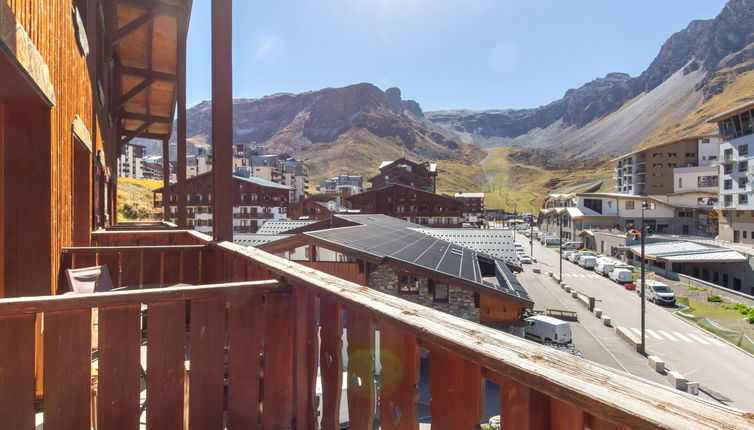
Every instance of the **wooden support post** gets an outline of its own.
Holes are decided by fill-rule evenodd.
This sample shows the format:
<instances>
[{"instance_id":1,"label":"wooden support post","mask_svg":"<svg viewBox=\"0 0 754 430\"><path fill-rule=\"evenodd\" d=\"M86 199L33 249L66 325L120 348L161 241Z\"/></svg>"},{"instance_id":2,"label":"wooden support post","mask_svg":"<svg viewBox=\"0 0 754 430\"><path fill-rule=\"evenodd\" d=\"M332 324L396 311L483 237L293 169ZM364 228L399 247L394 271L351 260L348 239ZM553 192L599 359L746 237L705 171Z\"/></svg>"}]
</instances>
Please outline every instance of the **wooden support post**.
<instances>
[{"instance_id":1,"label":"wooden support post","mask_svg":"<svg viewBox=\"0 0 754 430\"><path fill-rule=\"evenodd\" d=\"M389 430L419 430L419 416L417 406L417 402L419 395L418 384L420 377L420 354L416 338L391 325L383 324L380 328L380 342L382 369L381 375L382 381L380 412L382 429Z\"/></svg>"},{"instance_id":2,"label":"wooden support post","mask_svg":"<svg viewBox=\"0 0 754 430\"><path fill-rule=\"evenodd\" d=\"M177 184L176 188L177 194L177 221L178 227L183 229L187 228L186 160L186 54L187 32L187 17L184 8L179 8L178 22L177 49L177 81L176 85L177 97L177 122L176 126L177 140Z\"/></svg>"},{"instance_id":3,"label":"wooden support post","mask_svg":"<svg viewBox=\"0 0 754 430\"><path fill-rule=\"evenodd\" d=\"M213 238L218 241L233 241L232 215L234 190L233 189L232 164L233 111L232 96L232 0L212 0L212 125L213 177Z\"/></svg>"},{"instance_id":4,"label":"wooden support post","mask_svg":"<svg viewBox=\"0 0 754 430\"><path fill-rule=\"evenodd\" d=\"M500 386L500 398L501 424L503 428L513 428L525 430L541 430L549 428L550 406L550 397L527 386L501 375L493 374L489 378Z\"/></svg>"},{"instance_id":5,"label":"wooden support post","mask_svg":"<svg viewBox=\"0 0 754 430\"><path fill-rule=\"evenodd\" d=\"M429 374L431 398L430 405L430 411L432 418L432 428L436 430L448 430L465 428L470 429L479 424L483 415L483 404L484 382L480 366L441 348L433 348L430 352Z\"/></svg>"},{"instance_id":6,"label":"wooden support post","mask_svg":"<svg viewBox=\"0 0 754 430\"><path fill-rule=\"evenodd\" d=\"M169 198L170 194L170 174L169 151L169 139L165 138L163 141L163 207L163 221L170 221L170 203Z\"/></svg>"},{"instance_id":7,"label":"wooden support post","mask_svg":"<svg viewBox=\"0 0 754 430\"><path fill-rule=\"evenodd\" d=\"M4 104L0 100L0 221L5 219L4 211L5 201L4 193L5 185L4 171L5 173L4 156L5 151L4 138ZM0 298L5 298L5 275L4 277L5 250L4 227L0 229Z\"/></svg>"}]
</instances>

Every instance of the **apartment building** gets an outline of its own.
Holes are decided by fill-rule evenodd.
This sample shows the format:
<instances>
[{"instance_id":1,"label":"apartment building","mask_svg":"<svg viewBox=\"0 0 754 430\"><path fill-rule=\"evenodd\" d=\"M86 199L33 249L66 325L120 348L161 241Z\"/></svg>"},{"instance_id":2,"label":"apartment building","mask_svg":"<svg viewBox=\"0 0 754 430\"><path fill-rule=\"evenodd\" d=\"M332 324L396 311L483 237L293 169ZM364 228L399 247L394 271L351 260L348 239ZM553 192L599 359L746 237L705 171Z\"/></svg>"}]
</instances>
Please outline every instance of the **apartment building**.
<instances>
[{"instance_id":1,"label":"apartment building","mask_svg":"<svg viewBox=\"0 0 754 430\"><path fill-rule=\"evenodd\" d=\"M319 192L325 194L340 194L353 195L358 194L364 191L363 184L363 176L344 174L320 182Z\"/></svg>"},{"instance_id":2,"label":"apartment building","mask_svg":"<svg viewBox=\"0 0 754 430\"><path fill-rule=\"evenodd\" d=\"M293 194L293 188L259 178L234 175L233 231L240 233L254 233L265 221L286 219L289 205ZM187 226L204 233L211 232L213 224L212 207L212 186L213 176L209 173L205 173L186 180L187 196ZM167 192L164 187L154 190L154 207L163 207L163 203L167 201L170 206L169 213L171 217L170 221L175 222L177 210L177 184L171 184Z\"/></svg>"},{"instance_id":3,"label":"apartment building","mask_svg":"<svg viewBox=\"0 0 754 430\"><path fill-rule=\"evenodd\" d=\"M652 233L660 233L690 235L713 235L716 227L714 220L709 213L710 207L699 208L698 203L699 196L708 194L690 193L672 193L665 196L636 196L620 193L573 193L569 194L550 194L539 213L539 227L542 232L558 236L560 231L559 223L562 223L564 240L574 240L585 230L604 229L626 231L640 227L642 215L642 201L651 203L644 211L644 221Z\"/></svg>"},{"instance_id":4,"label":"apartment building","mask_svg":"<svg viewBox=\"0 0 754 430\"><path fill-rule=\"evenodd\" d=\"M484 207L484 193L456 193L455 198L462 200L464 207L462 216L463 222L474 223L479 222L483 219Z\"/></svg>"},{"instance_id":5,"label":"apartment building","mask_svg":"<svg viewBox=\"0 0 754 430\"><path fill-rule=\"evenodd\" d=\"M617 192L633 195L663 195L673 193L677 187L677 182L680 175L686 178L685 188L693 187L694 183L691 179L695 174L698 178L704 177L708 179L699 179L697 188L709 188L708 184L714 181L708 177L716 176L717 172L715 165L718 156L720 141L717 134L704 134L678 138L657 145L632 152L614 159L616 170Z\"/></svg>"},{"instance_id":6,"label":"apartment building","mask_svg":"<svg viewBox=\"0 0 754 430\"><path fill-rule=\"evenodd\" d=\"M121 149L120 155L117 160L118 176L120 178L145 179L145 160L146 150L145 146L136 144L129 143L124 145Z\"/></svg>"},{"instance_id":7,"label":"apartment building","mask_svg":"<svg viewBox=\"0 0 754 430\"><path fill-rule=\"evenodd\" d=\"M417 163L405 158L400 158L394 161L383 161L379 167L380 173L369 180L374 188L379 188L389 184L400 184L434 193L436 192L437 164L427 162Z\"/></svg>"},{"instance_id":8,"label":"apartment building","mask_svg":"<svg viewBox=\"0 0 754 430\"><path fill-rule=\"evenodd\" d=\"M717 124L721 138L719 164L719 185L720 200L717 206L720 210L718 219L719 225L719 239L736 243L754 244L754 108L754 102L750 102L711 118L709 122Z\"/></svg>"},{"instance_id":9,"label":"apartment building","mask_svg":"<svg viewBox=\"0 0 754 430\"><path fill-rule=\"evenodd\" d=\"M450 196L438 194L398 183L391 183L379 188L373 188L362 193L348 197L352 208L368 214L383 214L419 224L436 227L461 227L463 211L463 201Z\"/></svg>"}]
</instances>

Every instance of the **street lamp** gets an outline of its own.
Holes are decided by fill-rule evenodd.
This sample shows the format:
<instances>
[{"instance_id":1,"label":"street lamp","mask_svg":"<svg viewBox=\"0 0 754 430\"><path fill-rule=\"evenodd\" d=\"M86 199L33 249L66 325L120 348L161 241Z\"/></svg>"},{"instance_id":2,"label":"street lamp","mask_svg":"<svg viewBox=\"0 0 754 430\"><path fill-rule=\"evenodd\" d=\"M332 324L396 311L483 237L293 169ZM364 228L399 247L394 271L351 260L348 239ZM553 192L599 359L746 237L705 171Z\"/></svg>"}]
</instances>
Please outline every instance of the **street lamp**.
<instances>
[{"instance_id":1,"label":"street lamp","mask_svg":"<svg viewBox=\"0 0 754 430\"><path fill-rule=\"evenodd\" d=\"M559 247L560 251L559 256L559 281L562 282L563 280L562 276L563 276L562 268L563 260L563 230L562 232L563 223L562 214L558 214L559 236Z\"/></svg>"},{"instance_id":2,"label":"street lamp","mask_svg":"<svg viewBox=\"0 0 754 430\"><path fill-rule=\"evenodd\" d=\"M645 320L646 304L645 295L646 285L645 262L645 235L647 231L645 223L645 217L644 213L645 209L653 209L653 205L647 201L642 201L641 210L640 242L641 263L640 261L641 287L640 295L641 297L641 336L640 353L645 354L645 341L646 337L645 330Z\"/></svg>"}]
</instances>

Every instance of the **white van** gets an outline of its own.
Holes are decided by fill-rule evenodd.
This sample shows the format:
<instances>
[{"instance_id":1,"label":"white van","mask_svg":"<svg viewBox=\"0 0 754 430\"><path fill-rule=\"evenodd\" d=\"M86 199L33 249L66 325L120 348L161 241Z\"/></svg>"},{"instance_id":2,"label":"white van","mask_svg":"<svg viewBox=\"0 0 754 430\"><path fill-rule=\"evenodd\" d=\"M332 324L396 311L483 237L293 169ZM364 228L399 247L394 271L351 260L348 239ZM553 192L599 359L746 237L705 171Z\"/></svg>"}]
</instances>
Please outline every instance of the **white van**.
<instances>
[{"instance_id":1,"label":"white van","mask_svg":"<svg viewBox=\"0 0 754 430\"><path fill-rule=\"evenodd\" d=\"M615 268L609 275L610 279L620 284L633 283L633 272L627 269L621 268Z\"/></svg>"},{"instance_id":2,"label":"white van","mask_svg":"<svg viewBox=\"0 0 754 430\"><path fill-rule=\"evenodd\" d=\"M600 274L604 276L608 276L615 268L615 263L611 260L603 259L599 259L595 268L595 272Z\"/></svg>"},{"instance_id":3,"label":"white van","mask_svg":"<svg viewBox=\"0 0 754 430\"><path fill-rule=\"evenodd\" d=\"M597 258L593 256L580 256L578 260L578 265L586 269L592 269L596 266L597 262Z\"/></svg>"},{"instance_id":4,"label":"white van","mask_svg":"<svg viewBox=\"0 0 754 430\"><path fill-rule=\"evenodd\" d=\"M553 317L542 315L537 315L525 319L527 326L525 326L525 336L540 342L550 342L566 344L571 342L571 330L570 325L566 322Z\"/></svg>"}]
</instances>

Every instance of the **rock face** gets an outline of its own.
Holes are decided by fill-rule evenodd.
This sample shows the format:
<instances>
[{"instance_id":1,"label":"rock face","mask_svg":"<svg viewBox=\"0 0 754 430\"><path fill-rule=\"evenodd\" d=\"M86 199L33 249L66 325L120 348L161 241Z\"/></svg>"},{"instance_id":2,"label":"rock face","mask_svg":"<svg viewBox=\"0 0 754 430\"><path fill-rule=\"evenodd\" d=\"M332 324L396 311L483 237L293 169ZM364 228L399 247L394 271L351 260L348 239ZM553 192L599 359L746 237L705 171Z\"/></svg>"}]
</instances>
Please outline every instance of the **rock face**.
<instances>
[{"instance_id":1,"label":"rock face","mask_svg":"<svg viewBox=\"0 0 754 430\"><path fill-rule=\"evenodd\" d=\"M527 135L526 142L511 142L536 147L542 139L553 138L552 134L544 133L540 136L529 135L534 129L545 129L554 124L570 131L584 127L615 112L635 97L652 92L679 71L695 80L694 91L700 91L705 99L721 91L720 83L710 84L721 69L746 64L738 73L754 68L751 61L754 55L754 17L754 0L730 0L715 19L692 21L685 29L674 34L664 43L656 57L647 69L637 78L623 73L611 73L602 78L596 79L576 89L569 89L561 99L539 108L519 110L463 111L442 111L425 113L425 117L431 121L465 135L473 141L484 143L486 139L493 138L492 144L507 143L494 138L513 139ZM604 153L612 153L614 148L605 148ZM699 72L703 72L703 77L699 79Z\"/></svg>"}]
</instances>

